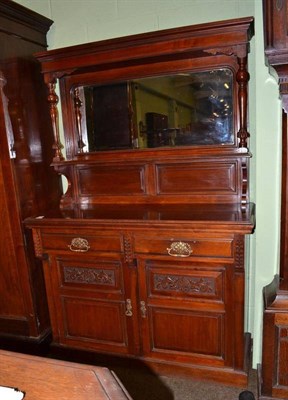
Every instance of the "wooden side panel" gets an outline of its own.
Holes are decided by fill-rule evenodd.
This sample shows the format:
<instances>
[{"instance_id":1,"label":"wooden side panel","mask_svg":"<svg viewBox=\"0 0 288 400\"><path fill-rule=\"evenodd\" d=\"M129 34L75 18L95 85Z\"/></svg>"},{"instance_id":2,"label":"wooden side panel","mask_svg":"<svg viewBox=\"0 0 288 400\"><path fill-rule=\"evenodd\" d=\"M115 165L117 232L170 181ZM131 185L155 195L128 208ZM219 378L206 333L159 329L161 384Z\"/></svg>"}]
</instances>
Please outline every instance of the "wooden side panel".
<instances>
[{"instance_id":1,"label":"wooden side panel","mask_svg":"<svg viewBox=\"0 0 288 400\"><path fill-rule=\"evenodd\" d=\"M214 162L204 161L199 162L191 161L188 163L166 164L160 164L156 165L157 185L157 194L187 194L185 195L201 194L204 196L210 196L218 194L226 194L235 195L237 186L237 166L235 162Z\"/></svg>"},{"instance_id":2,"label":"wooden side panel","mask_svg":"<svg viewBox=\"0 0 288 400\"><path fill-rule=\"evenodd\" d=\"M126 196L137 195L141 195L145 194L146 190L144 183L144 179L145 167L142 165L131 165L112 165L88 167L81 167L77 169L80 196L116 196L122 195Z\"/></svg>"},{"instance_id":3,"label":"wooden side panel","mask_svg":"<svg viewBox=\"0 0 288 400\"><path fill-rule=\"evenodd\" d=\"M288 48L288 36L287 32L288 22L288 6L287 1L283 0L274 1L268 0L263 0L264 12L265 30L264 34L265 42L265 51L268 53L272 52L276 50L284 50Z\"/></svg>"},{"instance_id":4,"label":"wooden side panel","mask_svg":"<svg viewBox=\"0 0 288 400\"><path fill-rule=\"evenodd\" d=\"M25 307L21 289L19 273L15 267L17 263L17 255L15 251L13 240L13 235L10 223L9 214L9 208L5 197L0 195L0 218L2 226L5 226L5 237L0 239L0 261L1 265L0 276L0 291L1 295L0 308L0 317L20 317L25 315ZM0 193L5 192L1 164L0 165Z\"/></svg>"},{"instance_id":5,"label":"wooden side panel","mask_svg":"<svg viewBox=\"0 0 288 400\"><path fill-rule=\"evenodd\" d=\"M275 301L264 311L263 348L263 355L261 373L262 382L261 383L261 388L260 399L273 398L286 399L288 396L288 370L287 366L288 348L288 325L287 300L281 297L281 295L276 297ZM281 293L285 296L285 291Z\"/></svg>"},{"instance_id":6,"label":"wooden side panel","mask_svg":"<svg viewBox=\"0 0 288 400\"><path fill-rule=\"evenodd\" d=\"M186 158L180 161L168 156L161 160L157 159L149 159L140 163L126 159L124 163L119 153L119 161L116 165L114 161L92 162L88 166L76 165L70 170L65 170L69 181L73 182L74 202L87 203L106 203L118 201L122 203L135 203L188 203L241 203L244 198L248 202L247 189L244 185L243 171L248 169L248 159L236 155L226 160L215 158L203 157L199 159ZM69 191L65 195L66 202L70 195Z\"/></svg>"}]
</instances>

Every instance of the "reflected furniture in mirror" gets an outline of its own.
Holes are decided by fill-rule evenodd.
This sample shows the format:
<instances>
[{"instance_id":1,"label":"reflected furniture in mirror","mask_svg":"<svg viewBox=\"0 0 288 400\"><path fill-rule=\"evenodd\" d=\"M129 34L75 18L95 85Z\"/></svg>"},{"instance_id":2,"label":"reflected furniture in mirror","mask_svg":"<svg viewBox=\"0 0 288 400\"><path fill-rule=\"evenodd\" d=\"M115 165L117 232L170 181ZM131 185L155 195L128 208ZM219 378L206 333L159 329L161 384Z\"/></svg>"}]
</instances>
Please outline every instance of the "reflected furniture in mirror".
<instances>
[{"instance_id":1,"label":"reflected furniture in mirror","mask_svg":"<svg viewBox=\"0 0 288 400\"><path fill-rule=\"evenodd\" d=\"M108 85L100 85L77 86L74 90L74 97L75 113L79 113L79 135L82 141L83 151L88 152L123 149L139 149L169 146L181 146L221 144L233 144L235 139L233 133L233 77L232 72L228 67L200 72L187 72L149 78L136 79Z\"/></svg>"},{"instance_id":2,"label":"reflected furniture in mirror","mask_svg":"<svg viewBox=\"0 0 288 400\"><path fill-rule=\"evenodd\" d=\"M32 229L36 254L43 260L49 307L52 323L54 349L81 349L99 354L116 355L141 361L160 373L178 373L240 385L247 383L251 334L244 331L245 253L245 236L254 230L254 205L249 202L249 159L247 119L248 84L247 58L250 38L253 34L253 17L244 18L148 33L37 53L48 90L48 99L55 141L52 167L67 178L68 186L57 210L25 220L27 227ZM60 138L57 86L59 83L65 145L65 155Z\"/></svg>"},{"instance_id":3,"label":"reflected furniture in mirror","mask_svg":"<svg viewBox=\"0 0 288 400\"><path fill-rule=\"evenodd\" d=\"M280 257L280 268L279 275L275 276L273 282L263 289L264 299L263 334L262 362L259 368L259 399L288 399L288 155L287 148L288 144L287 135L288 91L287 93L288 70L288 39L287 30L288 24L287 1L275 1L263 0L265 51L266 61L272 73L276 78L278 82L282 108L282 183L281 206Z\"/></svg>"}]
</instances>

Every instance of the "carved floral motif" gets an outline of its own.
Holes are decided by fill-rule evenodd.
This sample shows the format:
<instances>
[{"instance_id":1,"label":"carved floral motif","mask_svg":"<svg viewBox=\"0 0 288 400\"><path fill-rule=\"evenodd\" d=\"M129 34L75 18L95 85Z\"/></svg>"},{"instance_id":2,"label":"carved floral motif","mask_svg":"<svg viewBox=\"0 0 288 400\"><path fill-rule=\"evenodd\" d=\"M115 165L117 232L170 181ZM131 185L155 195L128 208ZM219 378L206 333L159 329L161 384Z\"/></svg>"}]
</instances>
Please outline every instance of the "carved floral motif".
<instances>
[{"instance_id":1,"label":"carved floral motif","mask_svg":"<svg viewBox=\"0 0 288 400\"><path fill-rule=\"evenodd\" d=\"M234 55L235 55L236 51L237 51L237 47L235 46L231 46L229 47L222 47L216 48L204 49L204 52L215 55L217 54Z\"/></svg>"},{"instance_id":2,"label":"carved floral motif","mask_svg":"<svg viewBox=\"0 0 288 400\"><path fill-rule=\"evenodd\" d=\"M211 294L215 294L215 283L214 279L210 278L181 276L175 275L166 275L154 274L154 286L155 290L172 290L177 292L188 293Z\"/></svg>"},{"instance_id":3,"label":"carved floral motif","mask_svg":"<svg viewBox=\"0 0 288 400\"><path fill-rule=\"evenodd\" d=\"M115 285L115 272L111 270L99 269L92 268L68 267L64 267L64 283L82 283L86 284L109 285Z\"/></svg>"}]
</instances>

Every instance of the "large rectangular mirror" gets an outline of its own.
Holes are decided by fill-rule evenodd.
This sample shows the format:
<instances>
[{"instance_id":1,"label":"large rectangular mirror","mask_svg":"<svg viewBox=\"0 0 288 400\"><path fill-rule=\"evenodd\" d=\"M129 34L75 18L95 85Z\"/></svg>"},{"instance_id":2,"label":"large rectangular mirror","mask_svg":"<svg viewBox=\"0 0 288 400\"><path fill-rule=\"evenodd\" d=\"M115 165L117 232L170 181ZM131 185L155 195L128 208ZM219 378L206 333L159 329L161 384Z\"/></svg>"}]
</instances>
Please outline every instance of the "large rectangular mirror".
<instances>
[{"instance_id":1,"label":"large rectangular mirror","mask_svg":"<svg viewBox=\"0 0 288 400\"><path fill-rule=\"evenodd\" d=\"M197 72L144 78L111 84L83 86L75 88L73 93L75 110L76 124L83 152L93 152L109 150L157 148L162 147L214 145L235 145L235 131L233 113L233 72L227 68L222 68Z\"/></svg>"}]
</instances>

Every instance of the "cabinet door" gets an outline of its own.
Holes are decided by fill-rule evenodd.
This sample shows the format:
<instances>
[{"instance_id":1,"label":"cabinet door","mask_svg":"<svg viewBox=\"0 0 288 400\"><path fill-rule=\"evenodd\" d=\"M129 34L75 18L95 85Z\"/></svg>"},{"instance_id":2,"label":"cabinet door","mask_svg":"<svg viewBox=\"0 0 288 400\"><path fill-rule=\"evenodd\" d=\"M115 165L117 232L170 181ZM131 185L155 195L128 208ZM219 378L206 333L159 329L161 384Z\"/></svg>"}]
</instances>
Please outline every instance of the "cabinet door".
<instances>
[{"instance_id":1,"label":"cabinet door","mask_svg":"<svg viewBox=\"0 0 288 400\"><path fill-rule=\"evenodd\" d=\"M225 287L231 276L230 270L231 266L223 264L180 261L143 260L139 262L140 285L140 303L143 346L144 357L187 363L208 364L215 366L231 365L233 356L231 350L233 346L232 335L230 335L228 323L232 316L226 305L229 300Z\"/></svg>"},{"instance_id":2,"label":"cabinet door","mask_svg":"<svg viewBox=\"0 0 288 400\"><path fill-rule=\"evenodd\" d=\"M53 332L54 342L72 347L125 354L134 352L134 330L133 307L136 301L129 295L129 285L125 284L129 272L120 255L111 255L111 257L104 257L92 258L77 254L69 257L65 253L51 256L45 263L45 270Z\"/></svg>"}]
</instances>

